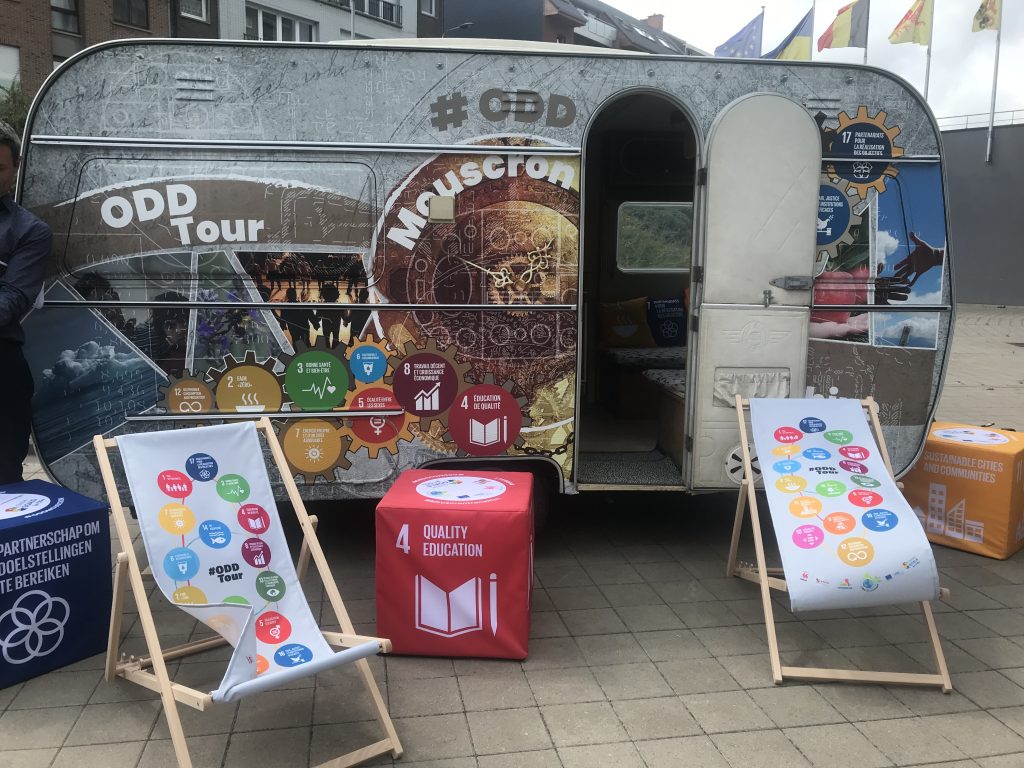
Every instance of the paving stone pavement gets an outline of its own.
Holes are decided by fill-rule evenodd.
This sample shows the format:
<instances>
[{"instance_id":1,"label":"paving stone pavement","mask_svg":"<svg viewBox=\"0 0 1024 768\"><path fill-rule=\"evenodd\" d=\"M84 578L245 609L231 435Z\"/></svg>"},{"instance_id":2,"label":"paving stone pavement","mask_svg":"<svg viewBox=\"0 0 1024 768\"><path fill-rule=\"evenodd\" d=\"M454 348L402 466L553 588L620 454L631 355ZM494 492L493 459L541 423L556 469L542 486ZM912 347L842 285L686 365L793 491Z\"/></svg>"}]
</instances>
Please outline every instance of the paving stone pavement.
<instances>
[{"instance_id":1,"label":"paving stone pavement","mask_svg":"<svg viewBox=\"0 0 1024 768\"><path fill-rule=\"evenodd\" d=\"M937 562L953 598L935 607L956 690L952 694L898 687L790 683L776 688L771 681L756 587L723 576L734 495L690 497L667 494L601 494L565 499L537 541L530 656L525 662L395 657L372 660L407 754L394 764L417 768L630 767L764 768L906 766L1016 768L1024 765L1024 553L1003 562L936 547ZM0 691L0 767L173 766L166 726L155 696L136 686L102 681L102 656ZM181 708L196 766L305 766L380 737L353 673L342 668L203 715ZM960 307L954 348L939 417L1024 429L1024 346L1024 309ZM921 670L929 664L924 625L913 607L794 617L779 599L780 639L786 661ZM373 504L318 509L325 551L359 631L374 632ZM169 665L178 681L215 687L223 670L224 652L213 652ZM202 635L185 615L164 604L156 619L171 643ZM140 632L128 616L126 648L140 652ZM320 592L308 578L307 594L331 622Z\"/></svg>"}]
</instances>

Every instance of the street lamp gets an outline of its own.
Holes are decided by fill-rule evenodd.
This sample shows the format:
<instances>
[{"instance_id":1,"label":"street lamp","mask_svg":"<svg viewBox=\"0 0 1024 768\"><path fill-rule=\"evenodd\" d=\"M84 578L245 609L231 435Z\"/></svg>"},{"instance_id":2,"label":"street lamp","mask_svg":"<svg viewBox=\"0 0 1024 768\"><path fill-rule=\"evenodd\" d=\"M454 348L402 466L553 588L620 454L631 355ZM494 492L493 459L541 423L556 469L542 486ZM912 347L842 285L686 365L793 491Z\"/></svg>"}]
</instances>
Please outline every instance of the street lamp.
<instances>
[{"instance_id":1,"label":"street lamp","mask_svg":"<svg viewBox=\"0 0 1024 768\"><path fill-rule=\"evenodd\" d=\"M474 22L467 21L448 29L442 34L442 38L446 37L448 33L458 30L466 30L470 28L474 25Z\"/></svg>"}]
</instances>

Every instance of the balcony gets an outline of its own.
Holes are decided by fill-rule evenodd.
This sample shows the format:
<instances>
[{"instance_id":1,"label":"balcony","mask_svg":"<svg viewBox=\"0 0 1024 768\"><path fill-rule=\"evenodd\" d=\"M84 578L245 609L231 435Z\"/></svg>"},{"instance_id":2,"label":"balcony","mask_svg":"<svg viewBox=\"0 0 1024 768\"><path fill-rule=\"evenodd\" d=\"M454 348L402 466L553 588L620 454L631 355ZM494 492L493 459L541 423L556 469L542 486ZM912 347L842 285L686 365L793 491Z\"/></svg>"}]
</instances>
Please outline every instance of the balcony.
<instances>
[{"instance_id":1,"label":"balcony","mask_svg":"<svg viewBox=\"0 0 1024 768\"><path fill-rule=\"evenodd\" d=\"M356 13L400 28L402 27L402 8L400 4L383 0L317 0L322 4L351 11L350 1L354 3Z\"/></svg>"}]
</instances>

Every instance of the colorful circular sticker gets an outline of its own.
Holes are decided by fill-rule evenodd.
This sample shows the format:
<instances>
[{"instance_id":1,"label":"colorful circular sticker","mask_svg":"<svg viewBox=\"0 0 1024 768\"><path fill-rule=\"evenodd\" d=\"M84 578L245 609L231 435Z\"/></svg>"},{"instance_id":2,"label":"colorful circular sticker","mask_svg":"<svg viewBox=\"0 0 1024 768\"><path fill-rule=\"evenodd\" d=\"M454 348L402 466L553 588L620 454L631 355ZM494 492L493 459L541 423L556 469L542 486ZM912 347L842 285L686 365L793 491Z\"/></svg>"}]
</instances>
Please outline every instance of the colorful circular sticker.
<instances>
[{"instance_id":1,"label":"colorful circular sticker","mask_svg":"<svg viewBox=\"0 0 1024 768\"><path fill-rule=\"evenodd\" d=\"M847 430L832 430L824 432L825 439L834 444L839 445L846 445L852 442L853 436L851 432Z\"/></svg>"},{"instance_id":2,"label":"colorful circular sticker","mask_svg":"<svg viewBox=\"0 0 1024 768\"><path fill-rule=\"evenodd\" d=\"M283 578L278 574L272 571L267 570L261 572L257 575L255 584L257 592L263 599L269 602L279 602L283 597L286 590L286 586Z\"/></svg>"},{"instance_id":3,"label":"colorful circular sticker","mask_svg":"<svg viewBox=\"0 0 1024 768\"><path fill-rule=\"evenodd\" d=\"M866 466L856 461L846 460L839 461L839 466L846 471L862 475L867 473L869 471Z\"/></svg>"},{"instance_id":4,"label":"colorful circular sticker","mask_svg":"<svg viewBox=\"0 0 1024 768\"><path fill-rule=\"evenodd\" d=\"M846 486L841 482L833 480L828 480L817 484L816 489L817 493L828 498L833 498L842 495L846 490Z\"/></svg>"},{"instance_id":5,"label":"colorful circular sticker","mask_svg":"<svg viewBox=\"0 0 1024 768\"><path fill-rule=\"evenodd\" d=\"M784 475L777 479L775 484L778 489L785 493L797 493L805 489L807 482L803 477L793 475Z\"/></svg>"},{"instance_id":6,"label":"colorful circular sticker","mask_svg":"<svg viewBox=\"0 0 1024 768\"><path fill-rule=\"evenodd\" d=\"M784 444L791 444L800 441L803 437L803 433L798 429L786 426L775 429L774 437L777 442Z\"/></svg>"},{"instance_id":7,"label":"colorful circular sticker","mask_svg":"<svg viewBox=\"0 0 1024 768\"><path fill-rule=\"evenodd\" d=\"M862 461L868 459L871 453L865 448L861 446L847 445L839 449L839 453L846 458L858 461Z\"/></svg>"},{"instance_id":8,"label":"colorful circular sticker","mask_svg":"<svg viewBox=\"0 0 1024 768\"><path fill-rule=\"evenodd\" d=\"M196 520L193 512L182 503L171 503L162 507L158 514L158 523L166 532L176 535L183 535L191 531L195 526Z\"/></svg>"},{"instance_id":9,"label":"colorful circular sticker","mask_svg":"<svg viewBox=\"0 0 1024 768\"><path fill-rule=\"evenodd\" d=\"M308 476L325 473L336 465L342 454L342 441L338 430L329 422L317 419L305 419L289 424L283 436L282 445L288 461L292 467Z\"/></svg>"},{"instance_id":10,"label":"colorful circular sticker","mask_svg":"<svg viewBox=\"0 0 1024 768\"><path fill-rule=\"evenodd\" d=\"M850 514L843 512L832 512L824 518L823 523L825 530L832 534L843 535L850 533L856 526L856 519Z\"/></svg>"},{"instance_id":11,"label":"colorful circular sticker","mask_svg":"<svg viewBox=\"0 0 1024 768\"><path fill-rule=\"evenodd\" d=\"M255 624L255 632L258 640L267 644L276 644L284 642L290 637L292 630L291 624L286 617L276 611L269 610L264 612L257 617Z\"/></svg>"},{"instance_id":12,"label":"colorful circular sticker","mask_svg":"<svg viewBox=\"0 0 1024 768\"><path fill-rule=\"evenodd\" d=\"M826 461L831 458L831 454L827 449L816 447L812 447L803 451L803 456L808 459L814 461Z\"/></svg>"},{"instance_id":13,"label":"colorful circular sticker","mask_svg":"<svg viewBox=\"0 0 1024 768\"><path fill-rule=\"evenodd\" d=\"M480 384L470 388L461 395L449 414L449 430L456 444L469 454L489 456L505 453L519 435L522 423L522 416L519 403L511 394L501 387L489 384Z\"/></svg>"},{"instance_id":14,"label":"colorful circular sticker","mask_svg":"<svg viewBox=\"0 0 1024 768\"><path fill-rule=\"evenodd\" d=\"M179 587L172 592L172 602L179 604L205 604L209 602L204 592L196 586Z\"/></svg>"},{"instance_id":15,"label":"colorful circular sticker","mask_svg":"<svg viewBox=\"0 0 1024 768\"><path fill-rule=\"evenodd\" d=\"M209 519L200 523L198 532L200 540L207 546L214 549L222 549L228 546L231 540L231 532L227 525L220 521L213 519Z\"/></svg>"},{"instance_id":16,"label":"colorful circular sticker","mask_svg":"<svg viewBox=\"0 0 1024 768\"><path fill-rule=\"evenodd\" d=\"M179 499L183 499L192 493L193 486L191 481L186 475L179 471L175 470L166 470L159 473L157 477L157 484L161 491L172 498Z\"/></svg>"},{"instance_id":17,"label":"colorful circular sticker","mask_svg":"<svg viewBox=\"0 0 1024 768\"><path fill-rule=\"evenodd\" d=\"M788 457L796 455L800 452L799 446L794 444L788 445L779 445L773 448L771 452L774 456Z\"/></svg>"},{"instance_id":18,"label":"colorful circular sticker","mask_svg":"<svg viewBox=\"0 0 1024 768\"><path fill-rule=\"evenodd\" d=\"M231 502L244 502L248 497L250 493L250 488L245 478L240 475L234 474L228 474L218 479L216 485L216 489L219 496L226 501Z\"/></svg>"},{"instance_id":19,"label":"colorful circular sticker","mask_svg":"<svg viewBox=\"0 0 1024 768\"><path fill-rule=\"evenodd\" d=\"M859 567L867 566L873 559L874 555L874 548L870 541L861 537L850 537L842 541L837 548L837 552L839 559L848 565Z\"/></svg>"},{"instance_id":20,"label":"colorful circular sticker","mask_svg":"<svg viewBox=\"0 0 1024 768\"><path fill-rule=\"evenodd\" d=\"M809 417L802 419L799 423L799 427L802 432L812 434L825 431L826 427L825 422L818 418L814 417Z\"/></svg>"},{"instance_id":21,"label":"colorful circular sticker","mask_svg":"<svg viewBox=\"0 0 1024 768\"><path fill-rule=\"evenodd\" d=\"M933 430L932 435L938 438L951 441L970 444L993 445L1004 444L1010 442L1010 438L995 431L978 428L959 427L957 428L946 428Z\"/></svg>"},{"instance_id":22,"label":"colorful circular sticker","mask_svg":"<svg viewBox=\"0 0 1024 768\"><path fill-rule=\"evenodd\" d=\"M256 659L256 674L260 675L266 672L269 667L269 661L263 655L257 654Z\"/></svg>"},{"instance_id":23,"label":"colorful circular sticker","mask_svg":"<svg viewBox=\"0 0 1024 768\"><path fill-rule=\"evenodd\" d=\"M404 428L406 416L402 415L356 417L351 419L351 430L362 443L369 445L386 445L396 441ZM352 403L352 410L400 410L401 406L391 391L383 387L372 387L357 392Z\"/></svg>"},{"instance_id":24,"label":"colorful circular sticker","mask_svg":"<svg viewBox=\"0 0 1024 768\"><path fill-rule=\"evenodd\" d=\"M387 368L387 357L383 350L373 345L367 344L354 347L351 352L351 362L352 374L357 381L364 383L372 383L378 381L385 375Z\"/></svg>"},{"instance_id":25,"label":"colorful circular sticker","mask_svg":"<svg viewBox=\"0 0 1024 768\"><path fill-rule=\"evenodd\" d=\"M773 464L773 470L782 474L791 474L800 470L801 466L798 462L791 460L783 460Z\"/></svg>"},{"instance_id":26,"label":"colorful circular sticker","mask_svg":"<svg viewBox=\"0 0 1024 768\"><path fill-rule=\"evenodd\" d=\"M282 667L290 667L300 665L311 661L313 657L310 649L304 645L293 643L281 647L275 652L274 657L275 663Z\"/></svg>"},{"instance_id":27,"label":"colorful circular sticker","mask_svg":"<svg viewBox=\"0 0 1024 768\"><path fill-rule=\"evenodd\" d=\"M0 493L0 512L6 517L20 517L45 509L50 503L50 499L44 495L17 493Z\"/></svg>"},{"instance_id":28,"label":"colorful circular sticker","mask_svg":"<svg viewBox=\"0 0 1024 768\"><path fill-rule=\"evenodd\" d=\"M242 596L233 595L235 596L229 596L224 598L221 602L233 604L244 605L248 606L250 604L249 600Z\"/></svg>"},{"instance_id":29,"label":"colorful circular sticker","mask_svg":"<svg viewBox=\"0 0 1024 768\"><path fill-rule=\"evenodd\" d=\"M824 533L821 528L816 525L807 524L799 526L795 529L792 535L793 544L803 549L812 549L817 547L824 541Z\"/></svg>"},{"instance_id":30,"label":"colorful circular sticker","mask_svg":"<svg viewBox=\"0 0 1024 768\"><path fill-rule=\"evenodd\" d=\"M268 528L270 523L270 517L268 513L262 506L252 503L246 503L241 506L238 511L237 516L238 521L244 530L251 533L258 534L265 532Z\"/></svg>"},{"instance_id":31,"label":"colorful circular sticker","mask_svg":"<svg viewBox=\"0 0 1024 768\"><path fill-rule=\"evenodd\" d=\"M244 560L251 566L257 568L265 568L269 566L271 559L271 552L268 544L262 540L257 538L249 538L241 544L241 553Z\"/></svg>"},{"instance_id":32,"label":"colorful circular sticker","mask_svg":"<svg viewBox=\"0 0 1024 768\"><path fill-rule=\"evenodd\" d=\"M342 360L326 351L312 350L299 354L288 363L285 372L285 388L289 397L300 409L310 411L328 411L341 404L347 395L349 383L349 375Z\"/></svg>"},{"instance_id":33,"label":"colorful circular sticker","mask_svg":"<svg viewBox=\"0 0 1024 768\"><path fill-rule=\"evenodd\" d=\"M876 479L866 475L860 474L855 474L851 476L850 480L857 485L863 488L878 488L882 483Z\"/></svg>"},{"instance_id":34,"label":"colorful circular sticker","mask_svg":"<svg viewBox=\"0 0 1024 768\"><path fill-rule=\"evenodd\" d=\"M862 516L861 520L865 527L872 531L881 532L892 530L897 526L899 519L897 515L891 511L881 508L877 508L866 511Z\"/></svg>"},{"instance_id":35,"label":"colorful circular sticker","mask_svg":"<svg viewBox=\"0 0 1024 768\"><path fill-rule=\"evenodd\" d=\"M191 478L197 481L206 482L215 478L218 473L218 466L216 461L212 457L205 453L196 453L189 457L185 462L186 471Z\"/></svg>"},{"instance_id":36,"label":"colorful circular sticker","mask_svg":"<svg viewBox=\"0 0 1024 768\"><path fill-rule=\"evenodd\" d=\"M196 379L183 379L173 383L167 390L165 397L165 409L171 413L193 414L210 412L213 407L213 394L206 384Z\"/></svg>"},{"instance_id":37,"label":"colorful circular sticker","mask_svg":"<svg viewBox=\"0 0 1024 768\"><path fill-rule=\"evenodd\" d=\"M242 364L228 370L219 378L216 388L216 403L219 410L243 413L278 412L284 399L279 381L273 373L258 365L250 364Z\"/></svg>"},{"instance_id":38,"label":"colorful circular sticker","mask_svg":"<svg viewBox=\"0 0 1024 768\"><path fill-rule=\"evenodd\" d=\"M447 410L452 404L458 392L459 377L451 362L441 355L430 352L421 352L412 355L402 361L394 372L392 387L395 397L406 411L416 416L425 417L435 416Z\"/></svg>"},{"instance_id":39,"label":"colorful circular sticker","mask_svg":"<svg viewBox=\"0 0 1024 768\"><path fill-rule=\"evenodd\" d=\"M506 485L500 481L488 478L483 478L475 476L460 476L458 477L445 477L429 478L419 483L416 487L417 492L422 496L445 501L480 501L497 497L503 494L507 489Z\"/></svg>"},{"instance_id":40,"label":"colorful circular sticker","mask_svg":"<svg viewBox=\"0 0 1024 768\"><path fill-rule=\"evenodd\" d=\"M854 490L849 493L848 498L851 503L862 508L873 507L883 502L882 496L876 492L869 490Z\"/></svg>"},{"instance_id":41,"label":"colorful circular sticker","mask_svg":"<svg viewBox=\"0 0 1024 768\"><path fill-rule=\"evenodd\" d=\"M191 550L185 547L176 547L167 552L163 561L163 567L166 574L174 581L188 581L195 577L198 572L200 565L199 557Z\"/></svg>"},{"instance_id":42,"label":"colorful circular sticker","mask_svg":"<svg viewBox=\"0 0 1024 768\"><path fill-rule=\"evenodd\" d=\"M822 511L822 503L817 499L807 496L799 496L791 501L789 507L791 514L801 518L808 518L817 517Z\"/></svg>"}]
</instances>

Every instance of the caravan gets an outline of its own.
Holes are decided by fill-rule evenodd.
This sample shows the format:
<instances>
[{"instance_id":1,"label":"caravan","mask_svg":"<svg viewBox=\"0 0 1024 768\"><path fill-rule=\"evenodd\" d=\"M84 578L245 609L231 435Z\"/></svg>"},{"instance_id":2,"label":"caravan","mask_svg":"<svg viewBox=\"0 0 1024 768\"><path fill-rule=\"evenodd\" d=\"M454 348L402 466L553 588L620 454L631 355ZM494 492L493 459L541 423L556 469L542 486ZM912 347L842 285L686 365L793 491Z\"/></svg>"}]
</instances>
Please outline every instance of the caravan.
<instances>
[{"instance_id":1,"label":"caravan","mask_svg":"<svg viewBox=\"0 0 1024 768\"><path fill-rule=\"evenodd\" d=\"M108 42L73 57L52 75L33 104L27 129L19 200L51 224L56 242L43 307L26 318L27 355L35 377L34 432L41 460L59 482L86 494L101 491L90 437L269 416L306 498L380 497L401 470L412 467L516 465L554 490L735 488L742 468L734 396L875 397L898 473L918 456L936 403L950 343L952 299L940 136L927 104L899 78L872 67L648 55L565 46L465 40L362 41L332 45L149 40Z\"/></svg>"}]
</instances>

